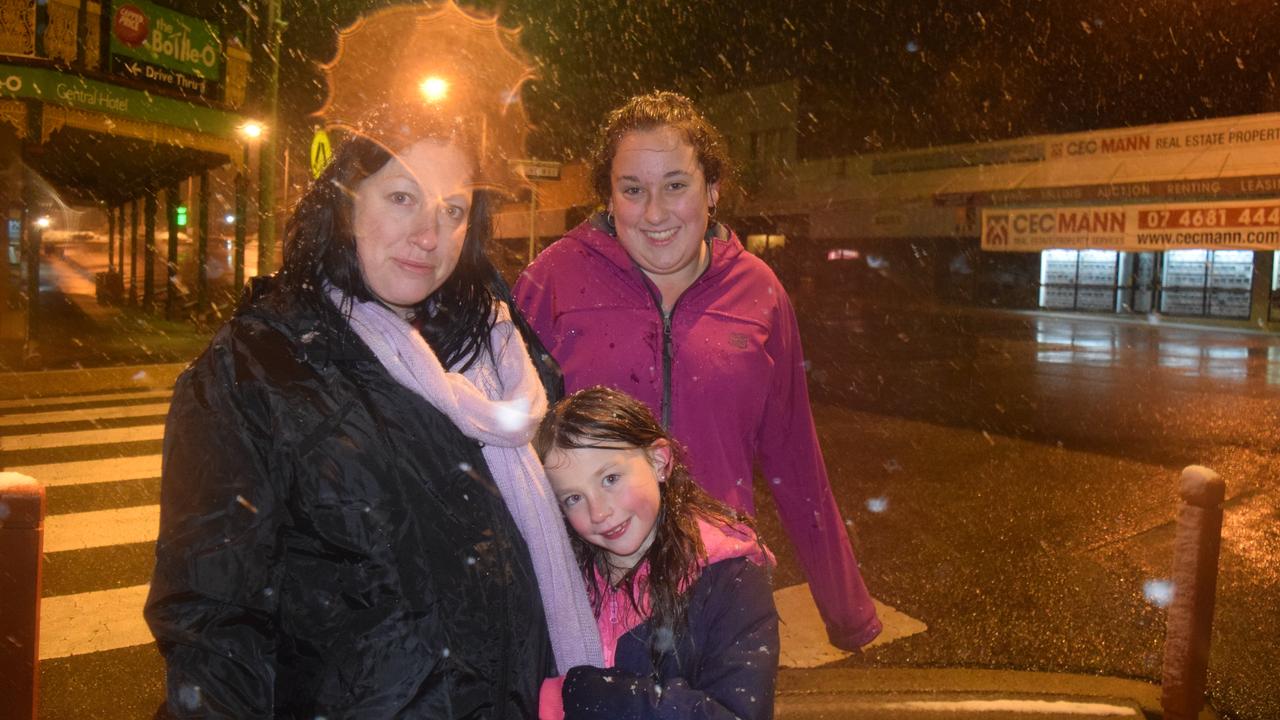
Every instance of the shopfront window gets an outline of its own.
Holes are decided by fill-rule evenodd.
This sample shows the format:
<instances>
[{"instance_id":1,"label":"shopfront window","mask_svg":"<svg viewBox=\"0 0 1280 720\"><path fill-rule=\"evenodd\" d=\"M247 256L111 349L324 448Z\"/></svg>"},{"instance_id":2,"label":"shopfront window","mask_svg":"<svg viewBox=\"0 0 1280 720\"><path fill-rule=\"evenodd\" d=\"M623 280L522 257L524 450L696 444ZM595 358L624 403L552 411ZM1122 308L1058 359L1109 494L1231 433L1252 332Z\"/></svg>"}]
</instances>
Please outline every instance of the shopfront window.
<instances>
[{"instance_id":1,"label":"shopfront window","mask_svg":"<svg viewBox=\"0 0 1280 720\"><path fill-rule=\"evenodd\" d=\"M1253 252L1244 250L1171 250L1166 253L1162 277L1160 312L1172 315L1238 319L1249 319L1253 264Z\"/></svg>"},{"instance_id":2,"label":"shopfront window","mask_svg":"<svg viewBox=\"0 0 1280 720\"><path fill-rule=\"evenodd\" d=\"M1041 263L1039 304L1041 308L1054 309L1111 312L1116 310L1119 286L1122 278L1127 276L1132 262L1130 258L1121 258L1122 254L1111 250L1082 250L1055 249L1042 252Z\"/></svg>"}]
</instances>

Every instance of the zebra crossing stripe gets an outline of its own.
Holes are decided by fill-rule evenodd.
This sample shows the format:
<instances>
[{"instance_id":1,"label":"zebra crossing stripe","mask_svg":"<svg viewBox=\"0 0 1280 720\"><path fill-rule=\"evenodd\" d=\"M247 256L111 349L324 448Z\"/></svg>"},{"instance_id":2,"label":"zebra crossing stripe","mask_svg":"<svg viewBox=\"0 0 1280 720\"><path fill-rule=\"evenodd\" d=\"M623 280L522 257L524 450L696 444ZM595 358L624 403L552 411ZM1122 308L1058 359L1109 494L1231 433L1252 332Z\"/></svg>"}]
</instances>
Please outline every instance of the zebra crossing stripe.
<instances>
[{"instance_id":1,"label":"zebra crossing stripe","mask_svg":"<svg viewBox=\"0 0 1280 720\"><path fill-rule=\"evenodd\" d=\"M158 535L160 509L159 504L49 516L45 522L44 553L51 553L145 542L154 542Z\"/></svg>"},{"instance_id":2,"label":"zebra crossing stripe","mask_svg":"<svg viewBox=\"0 0 1280 720\"><path fill-rule=\"evenodd\" d=\"M141 615L150 585L139 585L130 587L45 598L41 603L41 623L39 643L39 658L46 660L136 646L151 643L153 639Z\"/></svg>"},{"instance_id":3,"label":"zebra crossing stripe","mask_svg":"<svg viewBox=\"0 0 1280 720\"><path fill-rule=\"evenodd\" d=\"M106 393L79 395L68 395L49 397L40 397L9 399L0 400L0 410L22 409L40 407L55 407L71 405L79 405L97 402L116 402L166 398L171 396L172 390L152 390L150 391Z\"/></svg>"},{"instance_id":4,"label":"zebra crossing stripe","mask_svg":"<svg viewBox=\"0 0 1280 720\"><path fill-rule=\"evenodd\" d=\"M776 590L773 594L780 622L780 666L792 668L814 668L847 658L852 654L829 644L824 624L807 584L800 584ZM871 648L891 643L903 638L926 631L927 627L924 623L900 611L873 598L877 614L884 629L866 648Z\"/></svg>"},{"instance_id":5,"label":"zebra crossing stripe","mask_svg":"<svg viewBox=\"0 0 1280 720\"><path fill-rule=\"evenodd\" d=\"M23 474L36 479L46 487L77 485L104 482L136 480L153 478L161 476L162 455L157 454L141 456L8 467L6 470Z\"/></svg>"},{"instance_id":6,"label":"zebra crossing stripe","mask_svg":"<svg viewBox=\"0 0 1280 720\"><path fill-rule=\"evenodd\" d=\"M0 416L0 428L19 426L68 422L106 420L110 419L163 416L168 412L169 402L138 405L132 405L76 409Z\"/></svg>"},{"instance_id":7,"label":"zebra crossing stripe","mask_svg":"<svg viewBox=\"0 0 1280 720\"><path fill-rule=\"evenodd\" d=\"M45 449L90 445L123 443L163 439L164 432L163 424L100 429L55 433L43 433L0 437L0 451L9 451Z\"/></svg>"}]
</instances>

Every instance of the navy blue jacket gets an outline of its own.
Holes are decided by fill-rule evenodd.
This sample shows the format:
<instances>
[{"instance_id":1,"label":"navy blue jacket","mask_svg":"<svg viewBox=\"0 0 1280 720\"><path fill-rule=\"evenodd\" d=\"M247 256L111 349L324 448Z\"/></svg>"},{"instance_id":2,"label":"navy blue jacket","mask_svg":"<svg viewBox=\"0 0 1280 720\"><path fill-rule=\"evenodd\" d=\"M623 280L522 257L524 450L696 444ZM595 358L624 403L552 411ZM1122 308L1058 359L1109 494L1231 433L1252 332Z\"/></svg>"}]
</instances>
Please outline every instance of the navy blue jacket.
<instances>
[{"instance_id":1,"label":"navy blue jacket","mask_svg":"<svg viewBox=\"0 0 1280 720\"><path fill-rule=\"evenodd\" d=\"M773 700L779 654L778 615L773 601L769 570L741 556L708 565L691 588L687 631L661 656L656 669L649 650L651 622L645 621L619 638L614 667L606 669L582 666L569 670L562 691L566 720L683 720L718 719L769 720L773 715Z\"/></svg>"}]
</instances>

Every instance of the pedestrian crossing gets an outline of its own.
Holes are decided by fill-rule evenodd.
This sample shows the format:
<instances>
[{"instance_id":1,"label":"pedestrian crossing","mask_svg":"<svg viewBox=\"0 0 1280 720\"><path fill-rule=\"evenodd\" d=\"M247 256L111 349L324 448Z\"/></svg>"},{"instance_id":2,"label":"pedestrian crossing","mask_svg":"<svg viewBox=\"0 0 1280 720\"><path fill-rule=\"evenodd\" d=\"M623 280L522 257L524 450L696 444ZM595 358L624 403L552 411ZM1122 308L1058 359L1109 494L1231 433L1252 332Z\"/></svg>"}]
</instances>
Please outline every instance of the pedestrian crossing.
<instances>
[{"instance_id":1,"label":"pedestrian crossing","mask_svg":"<svg viewBox=\"0 0 1280 720\"><path fill-rule=\"evenodd\" d=\"M45 562L41 616L39 656L43 662L150 644L152 639L141 615L148 589L149 566L112 577L93 577L102 568L118 569L121 556L149 557L159 524L158 488L161 465L160 449L171 388L102 392L0 400L0 468L35 478L45 487L47 508L44 535ZM145 494L124 486L141 481L150 485ZM123 577L132 582L122 587L104 587Z\"/></svg>"},{"instance_id":2,"label":"pedestrian crossing","mask_svg":"<svg viewBox=\"0 0 1280 720\"><path fill-rule=\"evenodd\" d=\"M0 417L0 428L13 428L17 431L27 426L80 421L85 422L107 419L150 417L164 414L167 410L168 403L154 403L150 404L112 408L110 413L104 413L100 409L82 408L67 410L59 410Z\"/></svg>"},{"instance_id":3,"label":"pedestrian crossing","mask_svg":"<svg viewBox=\"0 0 1280 720\"><path fill-rule=\"evenodd\" d=\"M160 477L161 455L157 453L140 456L26 465L10 467L8 470L39 479L46 488L71 485L80 485L111 481L135 480Z\"/></svg>"},{"instance_id":4,"label":"pedestrian crossing","mask_svg":"<svg viewBox=\"0 0 1280 720\"><path fill-rule=\"evenodd\" d=\"M155 657L154 644L142 616L153 560L153 544L158 532L162 440L171 392L170 388L106 392L38 398L0 399L0 470L20 473L38 479L46 489L47 511L44 539L45 561L39 651L41 661L70 662L128 648L147 649ZM822 622L804 585L779 590L775 595L783 621L783 663L792 667L811 667L841 659L848 655L826 644ZM887 632L880 643L922 630L923 626L888 607L880 606L882 620L901 615L900 630Z\"/></svg>"},{"instance_id":5,"label":"pedestrian crossing","mask_svg":"<svg viewBox=\"0 0 1280 720\"><path fill-rule=\"evenodd\" d=\"M99 445L156 440L163 440L163 424L113 428L16 435L0 438L0 452L11 451L56 448L65 448L88 445Z\"/></svg>"}]
</instances>

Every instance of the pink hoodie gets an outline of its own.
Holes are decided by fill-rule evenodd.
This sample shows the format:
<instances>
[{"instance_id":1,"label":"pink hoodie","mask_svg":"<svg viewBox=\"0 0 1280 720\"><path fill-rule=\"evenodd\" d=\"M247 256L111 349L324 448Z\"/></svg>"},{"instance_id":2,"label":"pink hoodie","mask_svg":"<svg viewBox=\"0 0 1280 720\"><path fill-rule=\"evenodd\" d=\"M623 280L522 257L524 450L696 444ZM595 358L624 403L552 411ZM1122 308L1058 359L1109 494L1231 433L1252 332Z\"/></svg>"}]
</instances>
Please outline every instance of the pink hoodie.
<instances>
[{"instance_id":1,"label":"pink hoodie","mask_svg":"<svg viewBox=\"0 0 1280 720\"><path fill-rule=\"evenodd\" d=\"M709 494L753 516L752 478L756 466L763 473L834 645L851 649L867 644L882 630L850 544L843 515L832 492L810 408L805 365L795 313L783 286L762 260L746 252L736 237L721 225L711 242L711 265L680 297L665 319L656 301L657 289L632 260L616 238L589 219L544 251L521 275L513 290L517 304L544 344L562 366L567 393L599 384L619 389L644 402L688 449L691 473Z\"/></svg>"}]
</instances>

